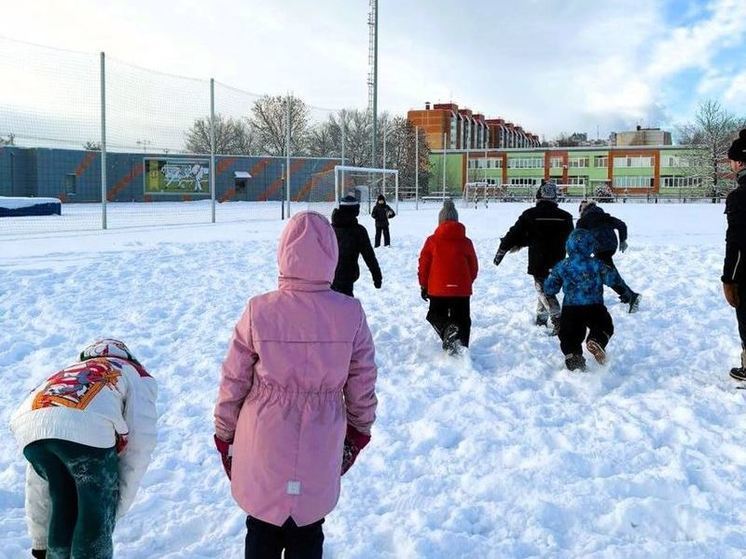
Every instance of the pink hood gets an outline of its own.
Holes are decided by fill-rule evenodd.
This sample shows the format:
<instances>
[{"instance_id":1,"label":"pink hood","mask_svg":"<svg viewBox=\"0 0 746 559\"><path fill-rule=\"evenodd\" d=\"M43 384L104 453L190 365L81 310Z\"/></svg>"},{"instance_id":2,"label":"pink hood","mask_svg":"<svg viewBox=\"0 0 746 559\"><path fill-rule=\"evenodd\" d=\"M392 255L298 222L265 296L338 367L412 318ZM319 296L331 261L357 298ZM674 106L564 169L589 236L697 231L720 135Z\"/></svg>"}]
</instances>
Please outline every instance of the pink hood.
<instances>
[{"instance_id":1,"label":"pink hood","mask_svg":"<svg viewBox=\"0 0 746 559\"><path fill-rule=\"evenodd\" d=\"M280 273L280 287L284 286L284 280L300 280L304 283L317 283L330 284L333 280L338 258L338 246L334 231L327 219L319 213L310 211L305 211L297 214L291 218L282 233L278 249L278 261Z\"/></svg>"}]
</instances>

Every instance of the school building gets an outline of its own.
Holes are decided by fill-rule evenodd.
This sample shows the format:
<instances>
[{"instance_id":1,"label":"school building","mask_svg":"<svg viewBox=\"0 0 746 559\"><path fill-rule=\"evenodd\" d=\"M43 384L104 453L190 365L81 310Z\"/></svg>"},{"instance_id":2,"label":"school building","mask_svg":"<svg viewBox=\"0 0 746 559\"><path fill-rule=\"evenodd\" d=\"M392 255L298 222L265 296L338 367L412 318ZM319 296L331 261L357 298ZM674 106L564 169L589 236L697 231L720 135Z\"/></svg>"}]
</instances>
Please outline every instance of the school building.
<instances>
[{"instance_id":1,"label":"school building","mask_svg":"<svg viewBox=\"0 0 746 559\"><path fill-rule=\"evenodd\" d=\"M432 150L430 190L444 190L456 193L463 191L466 182L485 182L492 185L532 188L540 184L541 179L551 179L560 185L568 185L565 189L571 195L591 195L604 191L620 195L690 195L703 188L701 180L687 174L687 154L691 154L691 147L666 146L628 146L557 148L503 149L461 150ZM445 163L445 178L442 170Z\"/></svg>"}]
</instances>

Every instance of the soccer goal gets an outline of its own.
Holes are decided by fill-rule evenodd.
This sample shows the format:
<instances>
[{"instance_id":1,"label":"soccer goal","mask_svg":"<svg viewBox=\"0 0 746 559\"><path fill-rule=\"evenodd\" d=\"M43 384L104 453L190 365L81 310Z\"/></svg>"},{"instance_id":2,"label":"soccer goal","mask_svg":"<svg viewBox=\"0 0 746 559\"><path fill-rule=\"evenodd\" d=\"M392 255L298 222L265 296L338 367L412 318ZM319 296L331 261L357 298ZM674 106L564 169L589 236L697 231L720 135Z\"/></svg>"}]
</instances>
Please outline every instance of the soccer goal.
<instances>
[{"instance_id":1,"label":"soccer goal","mask_svg":"<svg viewBox=\"0 0 746 559\"><path fill-rule=\"evenodd\" d=\"M399 209L399 175L398 170L357 167L340 165L335 167L334 172L335 198L336 206L339 202L340 198L348 194L355 196L363 205L367 204L367 211L370 212L379 195L383 195L389 204L395 206L394 210L398 213Z\"/></svg>"},{"instance_id":2,"label":"soccer goal","mask_svg":"<svg viewBox=\"0 0 746 559\"><path fill-rule=\"evenodd\" d=\"M490 201L497 201L505 198L506 190L504 186L483 181L472 182L466 183L464 188L463 203L463 207L471 207L478 208L481 203L484 207L488 207Z\"/></svg>"}]
</instances>

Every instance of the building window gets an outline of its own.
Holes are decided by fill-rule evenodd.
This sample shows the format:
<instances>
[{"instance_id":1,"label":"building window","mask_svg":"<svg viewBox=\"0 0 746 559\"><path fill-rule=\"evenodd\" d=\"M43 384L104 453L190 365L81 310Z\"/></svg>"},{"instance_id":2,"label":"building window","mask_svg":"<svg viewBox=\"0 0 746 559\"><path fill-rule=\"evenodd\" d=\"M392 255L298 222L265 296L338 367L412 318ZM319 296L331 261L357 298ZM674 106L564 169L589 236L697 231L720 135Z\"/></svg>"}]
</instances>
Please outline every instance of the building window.
<instances>
[{"instance_id":1,"label":"building window","mask_svg":"<svg viewBox=\"0 0 746 559\"><path fill-rule=\"evenodd\" d=\"M670 176L663 176L661 179L661 184L662 188L700 188L702 185L702 177L692 177Z\"/></svg>"},{"instance_id":2,"label":"building window","mask_svg":"<svg viewBox=\"0 0 746 559\"><path fill-rule=\"evenodd\" d=\"M562 168L563 166L563 158L561 157L551 157L550 160L550 167L553 168Z\"/></svg>"},{"instance_id":3,"label":"building window","mask_svg":"<svg viewBox=\"0 0 746 559\"><path fill-rule=\"evenodd\" d=\"M510 185L515 186L536 186L540 183L540 179L534 178L510 178Z\"/></svg>"},{"instance_id":4,"label":"building window","mask_svg":"<svg viewBox=\"0 0 746 559\"><path fill-rule=\"evenodd\" d=\"M649 168L653 166L653 157L633 156L626 157L614 157L614 166L624 168L624 167L631 168Z\"/></svg>"},{"instance_id":5,"label":"building window","mask_svg":"<svg viewBox=\"0 0 746 559\"><path fill-rule=\"evenodd\" d=\"M608 156L595 156L594 159L594 167L597 167L604 168L608 167Z\"/></svg>"},{"instance_id":6,"label":"building window","mask_svg":"<svg viewBox=\"0 0 746 559\"><path fill-rule=\"evenodd\" d=\"M614 177L613 184L615 188L651 188L653 185L653 177L631 176L623 176L619 177Z\"/></svg>"},{"instance_id":7,"label":"building window","mask_svg":"<svg viewBox=\"0 0 746 559\"><path fill-rule=\"evenodd\" d=\"M569 159L569 168L584 168L589 167L589 157L576 157Z\"/></svg>"},{"instance_id":8,"label":"building window","mask_svg":"<svg viewBox=\"0 0 746 559\"><path fill-rule=\"evenodd\" d=\"M544 162L543 158L508 158L508 168L521 169L539 169L544 167Z\"/></svg>"},{"instance_id":9,"label":"building window","mask_svg":"<svg viewBox=\"0 0 746 559\"><path fill-rule=\"evenodd\" d=\"M77 194L77 176L73 173L69 174L66 174L64 180L64 190L66 194L70 195L70 194L74 195Z\"/></svg>"},{"instance_id":10,"label":"building window","mask_svg":"<svg viewBox=\"0 0 746 559\"><path fill-rule=\"evenodd\" d=\"M587 177L569 177L568 182L569 185L576 186L584 186L587 182Z\"/></svg>"},{"instance_id":11,"label":"building window","mask_svg":"<svg viewBox=\"0 0 746 559\"><path fill-rule=\"evenodd\" d=\"M680 167L689 167L689 160L685 158L678 156L668 156L663 160L663 164L662 166L671 168Z\"/></svg>"}]
</instances>

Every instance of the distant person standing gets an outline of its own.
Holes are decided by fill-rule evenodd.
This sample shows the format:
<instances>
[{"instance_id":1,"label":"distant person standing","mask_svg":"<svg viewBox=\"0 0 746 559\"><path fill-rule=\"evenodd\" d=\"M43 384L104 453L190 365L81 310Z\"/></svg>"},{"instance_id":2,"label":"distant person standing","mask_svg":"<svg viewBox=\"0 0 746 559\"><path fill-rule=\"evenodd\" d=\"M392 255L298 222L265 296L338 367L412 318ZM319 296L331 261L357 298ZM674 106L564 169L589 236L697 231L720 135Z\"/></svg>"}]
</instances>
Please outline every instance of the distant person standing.
<instances>
[{"instance_id":1,"label":"distant person standing","mask_svg":"<svg viewBox=\"0 0 746 559\"><path fill-rule=\"evenodd\" d=\"M359 215L360 205L357 199L351 195L346 195L340 202L339 208L333 211L331 220L338 244L339 254L333 282L330 289L349 296L353 296L353 287L360 275L358 260L361 254L372 276L374 287L380 290L382 283L382 274L367 232L364 226L358 223L357 216Z\"/></svg>"},{"instance_id":2,"label":"distant person standing","mask_svg":"<svg viewBox=\"0 0 746 559\"><path fill-rule=\"evenodd\" d=\"M546 326L551 321L550 333L556 336L560 327L560 306L556 296L545 294L544 283L552 267L565 257L565 244L569 235L573 229L573 222L571 214L559 208L557 203L558 193L556 184L548 180L540 188L537 194L536 206L524 211L502 239L493 262L498 267L507 252L514 252L523 247L528 246L528 274L533 277L538 298L536 312L535 325Z\"/></svg>"},{"instance_id":3,"label":"distant person standing","mask_svg":"<svg viewBox=\"0 0 746 559\"><path fill-rule=\"evenodd\" d=\"M377 198L377 202L370 215L374 218L376 227L375 240L375 245L376 249L380 246L381 236L383 233L384 242L384 246L390 246L389 220L394 218L396 215L392 208L386 203L386 200L383 194L379 194Z\"/></svg>"},{"instance_id":4,"label":"distant person standing","mask_svg":"<svg viewBox=\"0 0 746 559\"><path fill-rule=\"evenodd\" d=\"M735 380L746 381L746 275L743 270L746 265L746 129L740 131L739 137L733 142L727 154L731 170L735 173L738 186L727 195L725 213L727 217L726 247L723 274L721 278L725 298L730 305L735 308L742 348L740 367L731 369L730 374Z\"/></svg>"},{"instance_id":5,"label":"distant person standing","mask_svg":"<svg viewBox=\"0 0 746 559\"><path fill-rule=\"evenodd\" d=\"M597 244L594 250L594 256L616 270L613 257L618 247L623 254L627 248L627 227L624 221L610 215L600 208L595 201L589 201L583 200L579 208L580 217L575 225L579 229L588 229L593 235ZM620 283L611 287L618 294L621 302L628 305L628 313L635 313L638 309L641 295L633 291L619 275ZM615 229L620 237L618 243Z\"/></svg>"}]
</instances>

